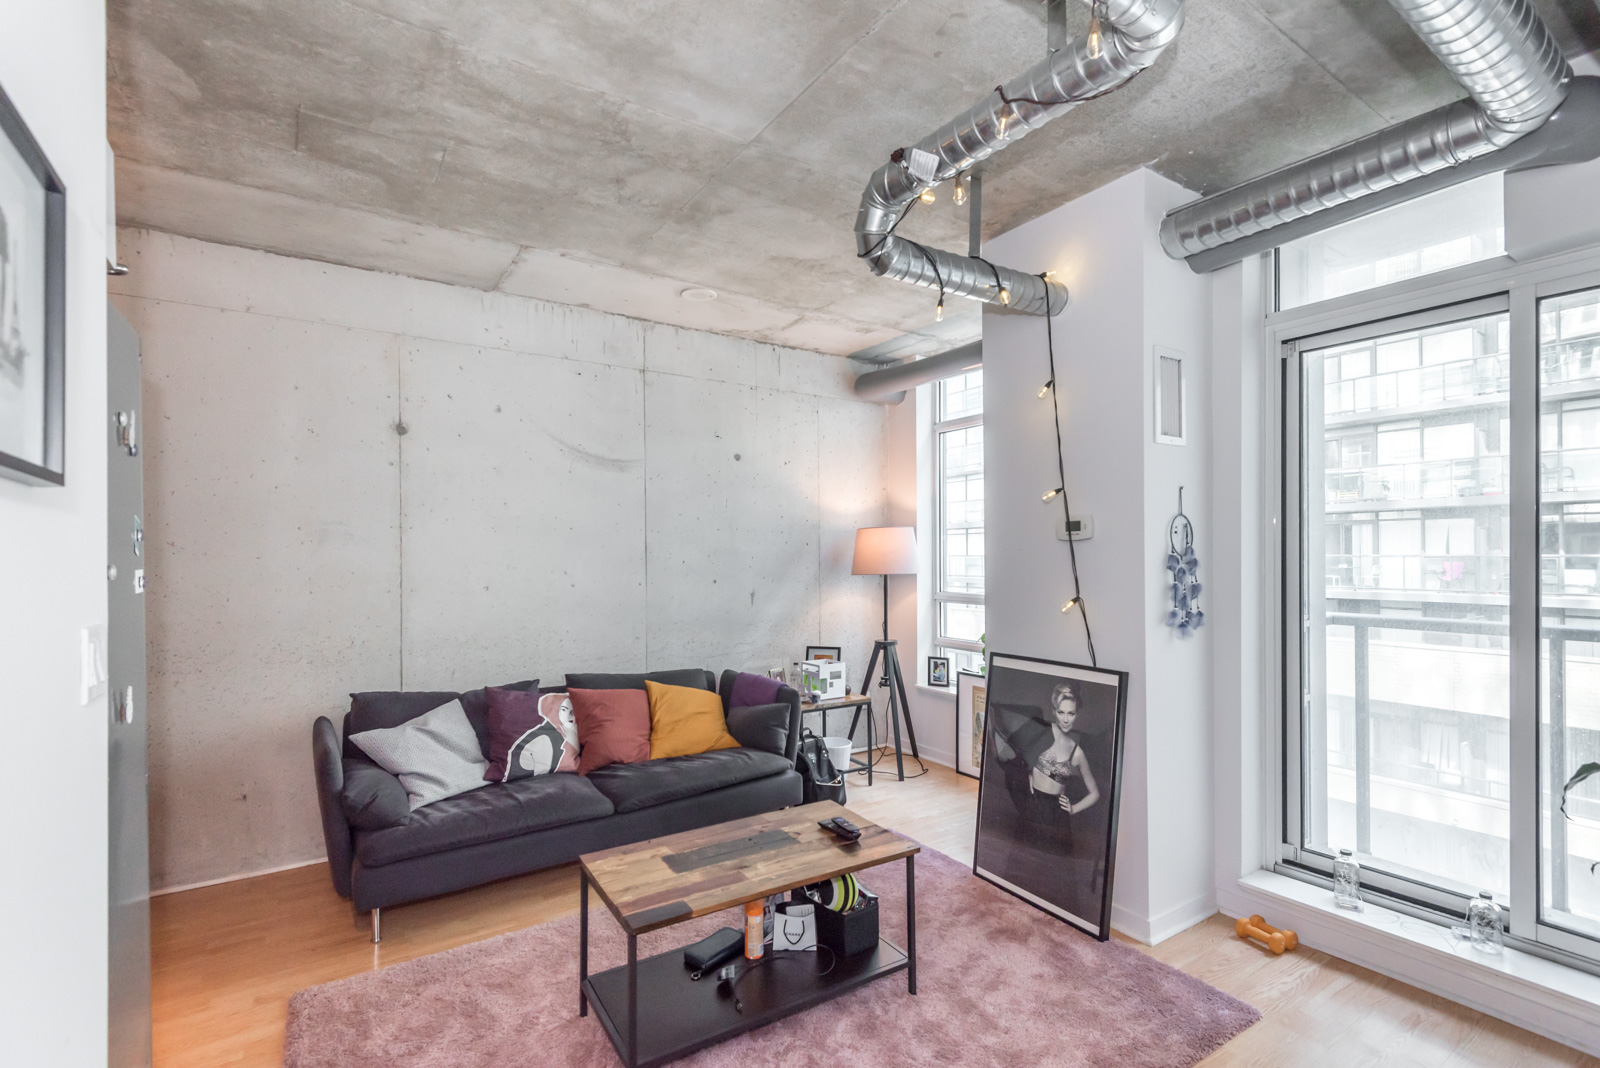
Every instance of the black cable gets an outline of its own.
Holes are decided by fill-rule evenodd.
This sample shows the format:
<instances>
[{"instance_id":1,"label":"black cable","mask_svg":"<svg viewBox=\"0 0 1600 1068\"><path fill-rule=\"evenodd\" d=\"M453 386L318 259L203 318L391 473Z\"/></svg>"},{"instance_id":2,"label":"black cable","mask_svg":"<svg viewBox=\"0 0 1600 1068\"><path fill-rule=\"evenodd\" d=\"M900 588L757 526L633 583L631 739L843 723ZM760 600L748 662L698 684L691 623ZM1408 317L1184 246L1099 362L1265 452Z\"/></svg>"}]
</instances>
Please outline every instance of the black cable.
<instances>
[{"instance_id":1,"label":"black cable","mask_svg":"<svg viewBox=\"0 0 1600 1068\"><path fill-rule=\"evenodd\" d=\"M1097 660L1086 603L1083 599L1076 556L1069 497L1066 487L1064 449L1059 410L1059 388L1053 348L1053 317L1048 310L1048 289L1046 300L1047 347L1049 358L1052 408L1057 446L1059 483L1065 518L1073 585L1073 599L1083 619L1086 639L1091 665L1097 667ZM1044 274L1040 274L1041 281L1046 281Z\"/></svg>"},{"instance_id":2,"label":"black cable","mask_svg":"<svg viewBox=\"0 0 1600 1068\"><path fill-rule=\"evenodd\" d=\"M730 993L733 998L736 1011L743 1013L744 1009L742 1001L738 995L739 984L754 971L765 965L769 965L781 959L792 959L799 963L798 958L804 951L776 951L768 949L763 957L749 964L743 969L729 983ZM830 948L819 944L814 948L818 955L825 951L829 954L829 962L826 968L811 971L813 975L818 977L830 974L837 962L837 957ZM778 956L779 952L784 953L783 957Z\"/></svg>"}]
</instances>

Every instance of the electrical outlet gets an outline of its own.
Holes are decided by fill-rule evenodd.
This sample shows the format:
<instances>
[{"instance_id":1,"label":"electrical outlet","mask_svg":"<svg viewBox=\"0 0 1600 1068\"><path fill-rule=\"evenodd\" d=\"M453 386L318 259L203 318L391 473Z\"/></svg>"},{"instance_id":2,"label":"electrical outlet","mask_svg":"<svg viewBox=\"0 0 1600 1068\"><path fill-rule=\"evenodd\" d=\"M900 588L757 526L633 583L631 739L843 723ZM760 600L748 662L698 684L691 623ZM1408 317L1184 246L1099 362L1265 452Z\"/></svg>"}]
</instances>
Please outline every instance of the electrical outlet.
<instances>
[{"instance_id":1,"label":"electrical outlet","mask_svg":"<svg viewBox=\"0 0 1600 1068\"><path fill-rule=\"evenodd\" d=\"M80 703L86 706L96 699L106 695L108 687L107 628L106 624L95 624L81 630L80 661Z\"/></svg>"},{"instance_id":2,"label":"electrical outlet","mask_svg":"<svg viewBox=\"0 0 1600 1068\"><path fill-rule=\"evenodd\" d=\"M1058 539L1065 541L1070 540L1074 541L1087 540L1093 537L1093 519L1089 516L1074 516L1072 522L1074 529L1069 536L1066 518L1059 519L1056 524L1056 535Z\"/></svg>"}]
</instances>

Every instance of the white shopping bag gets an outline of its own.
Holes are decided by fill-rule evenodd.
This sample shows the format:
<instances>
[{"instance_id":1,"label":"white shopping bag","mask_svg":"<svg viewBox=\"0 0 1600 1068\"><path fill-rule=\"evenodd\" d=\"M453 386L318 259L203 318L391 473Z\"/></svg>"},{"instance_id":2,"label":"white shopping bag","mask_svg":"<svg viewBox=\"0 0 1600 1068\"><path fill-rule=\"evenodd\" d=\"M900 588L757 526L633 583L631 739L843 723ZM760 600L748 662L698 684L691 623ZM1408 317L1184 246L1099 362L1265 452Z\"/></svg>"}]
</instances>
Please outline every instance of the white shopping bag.
<instances>
[{"instance_id":1,"label":"white shopping bag","mask_svg":"<svg viewBox=\"0 0 1600 1068\"><path fill-rule=\"evenodd\" d=\"M775 911L773 947L774 951L802 951L816 949L816 931L815 908L814 904L790 902L777 906Z\"/></svg>"}]
</instances>

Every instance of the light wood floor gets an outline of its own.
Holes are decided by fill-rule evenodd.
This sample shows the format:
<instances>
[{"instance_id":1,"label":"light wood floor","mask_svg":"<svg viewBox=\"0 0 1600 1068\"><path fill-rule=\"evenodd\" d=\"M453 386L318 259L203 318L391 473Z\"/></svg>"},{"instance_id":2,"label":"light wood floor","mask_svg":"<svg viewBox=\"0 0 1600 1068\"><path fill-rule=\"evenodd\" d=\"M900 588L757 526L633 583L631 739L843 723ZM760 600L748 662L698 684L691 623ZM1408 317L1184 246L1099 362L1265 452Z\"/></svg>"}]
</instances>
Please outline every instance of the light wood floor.
<instances>
[{"instance_id":1,"label":"light wood floor","mask_svg":"<svg viewBox=\"0 0 1600 1068\"><path fill-rule=\"evenodd\" d=\"M377 947L330 885L324 864L160 897L152 901L155 1058L158 1068L217 1068L224 1065L279 1066L287 1000L296 990L550 920L576 911L577 879L571 866L384 912L384 941ZM1309 949L1274 957L1235 938L1230 921L1217 917L1144 951L1258 1007L1264 1019L1202 1063L1208 1068L1251 1065L1344 1068L1373 1065L1451 1068L1530 1068L1600 1062L1512 1026ZM852 783L850 805L861 814L970 864L977 783L935 765L927 776L902 783L880 777L873 787Z\"/></svg>"}]
</instances>

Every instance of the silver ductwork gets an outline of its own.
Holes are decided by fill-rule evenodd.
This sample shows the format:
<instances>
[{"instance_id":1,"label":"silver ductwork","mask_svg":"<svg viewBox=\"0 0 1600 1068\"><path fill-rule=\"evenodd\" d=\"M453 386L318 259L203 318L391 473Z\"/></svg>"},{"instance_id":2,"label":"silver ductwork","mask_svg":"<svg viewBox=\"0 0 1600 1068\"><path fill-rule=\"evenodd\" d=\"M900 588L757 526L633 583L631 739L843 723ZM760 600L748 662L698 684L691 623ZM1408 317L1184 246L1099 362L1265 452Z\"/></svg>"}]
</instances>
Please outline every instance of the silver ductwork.
<instances>
[{"instance_id":1,"label":"silver ductwork","mask_svg":"<svg viewBox=\"0 0 1600 1068\"><path fill-rule=\"evenodd\" d=\"M1197 270L1214 269L1249 253L1206 255L1204 268L1192 259L1247 238L1496 153L1544 126L1566 99L1573 74L1552 37L1527 0L1389 0L1392 5L1469 93L1471 100L1459 101L1176 209L1164 219L1159 233L1164 248L1174 259L1188 259ZM1341 215L1352 218L1420 193L1407 192Z\"/></svg>"},{"instance_id":2,"label":"silver ductwork","mask_svg":"<svg viewBox=\"0 0 1600 1068\"><path fill-rule=\"evenodd\" d=\"M982 340L971 342L937 355L920 359L909 359L882 369L865 373L857 377L854 383L854 392L861 400L898 404L904 399L906 391L923 384L981 368L982 362Z\"/></svg>"},{"instance_id":3,"label":"silver ductwork","mask_svg":"<svg viewBox=\"0 0 1600 1068\"><path fill-rule=\"evenodd\" d=\"M1057 313L1067 304L1067 287L1048 279L993 265L983 259L929 248L894 234L894 229L923 190L952 179L1080 103L1119 88L1156 61L1182 28L1184 0L1105 0L1096 56L1088 35L1066 43L1028 71L990 94L979 104L910 147L898 150L872 177L862 196L855 229L859 254L877 274L958 296L1010 307L1031 314Z\"/></svg>"}]
</instances>

